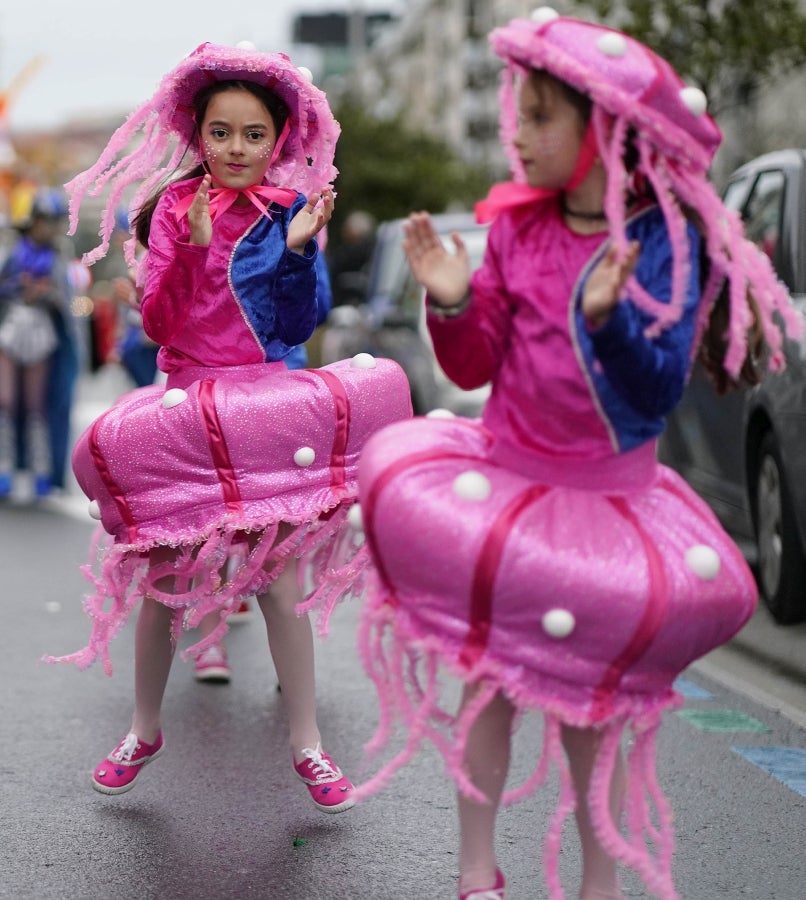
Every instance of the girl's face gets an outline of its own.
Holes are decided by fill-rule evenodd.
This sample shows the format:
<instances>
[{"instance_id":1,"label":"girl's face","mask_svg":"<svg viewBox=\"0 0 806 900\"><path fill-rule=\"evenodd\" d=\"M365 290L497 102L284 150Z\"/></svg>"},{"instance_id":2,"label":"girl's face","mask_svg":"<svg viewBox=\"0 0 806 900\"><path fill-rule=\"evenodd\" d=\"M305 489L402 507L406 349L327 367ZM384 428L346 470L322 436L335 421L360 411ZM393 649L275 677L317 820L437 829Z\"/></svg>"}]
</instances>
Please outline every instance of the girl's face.
<instances>
[{"instance_id":1,"label":"girl's face","mask_svg":"<svg viewBox=\"0 0 806 900\"><path fill-rule=\"evenodd\" d=\"M523 82L520 95L519 126L514 143L524 167L527 182L530 186L555 190L563 189L572 175L582 144L585 128L585 124L579 111L569 100L558 85L547 79L531 76Z\"/></svg>"},{"instance_id":2,"label":"girl's face","mask_svg":"<svg viewBox=\"0 0 806 900\"><path fill-rule=\"evenodd\" d=\"M214 186L241 189L261 183L267 170L277 135L271 115L257 97L245 90L236 89L223 91L213 96L208 104L200 130L201 151L209 167Z\"/></svg>"}]
</instances>

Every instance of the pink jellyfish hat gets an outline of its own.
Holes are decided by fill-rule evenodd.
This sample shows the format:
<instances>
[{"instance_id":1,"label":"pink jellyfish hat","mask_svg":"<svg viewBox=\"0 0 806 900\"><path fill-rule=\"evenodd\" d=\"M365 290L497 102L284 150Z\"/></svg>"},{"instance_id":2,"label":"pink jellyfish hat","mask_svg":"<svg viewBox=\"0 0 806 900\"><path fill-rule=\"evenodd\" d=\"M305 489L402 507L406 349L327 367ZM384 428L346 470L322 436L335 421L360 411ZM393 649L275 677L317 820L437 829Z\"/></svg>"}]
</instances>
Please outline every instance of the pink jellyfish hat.
<instances>
[{"instance_id":1,"label":"pink jellyfish hat","mask_svg":"<svg viewBox=\"0 0 806 900\"><path fill-rule=\"evenodd\" d=\"M284 53L262 53L246 41L234 47L204 42L163 77L152 97L136 108L114 134L94 165L71 180L66 186L70 199L70 227L73 234L77 226L80 206L85 197L107 193L107 199L101 218L101 244L85 256L85 262L92 263L106 254L115 224L115 211L121 203L127 188L136 183L140 185L131 204L136 210L159 183L170 177L182 160L187 158L191 166L199 161L193 107L194 99L200 90L217 81L236 80L255 82L281 99L288 110L288 123L281 151L267 176L273 185L294 189L306 194L332 183L338 173L333 161L340 128L333 115L325 94L314 85L310 71L295 66ZM133 241L127 249L133 254Z\"/></svg>"}]
</instances>

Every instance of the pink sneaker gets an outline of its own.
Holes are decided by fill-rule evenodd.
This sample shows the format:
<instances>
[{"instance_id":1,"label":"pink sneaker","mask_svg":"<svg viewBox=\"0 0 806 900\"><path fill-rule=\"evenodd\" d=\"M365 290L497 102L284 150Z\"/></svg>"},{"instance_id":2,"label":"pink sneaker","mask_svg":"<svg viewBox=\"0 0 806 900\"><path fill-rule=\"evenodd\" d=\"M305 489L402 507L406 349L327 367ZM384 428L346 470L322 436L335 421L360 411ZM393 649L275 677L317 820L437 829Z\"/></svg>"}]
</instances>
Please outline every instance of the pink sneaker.
<instances>
[{"instance_id":1,"label":"pink sneaker","mask_svg":"<svg viewBox=\"0 0 806 900\"><path fill-rule=\"evenodd\" d=\"M315 805L325 813L338 813L351 808L355 802L352 796L354 788L351 782L345 778L330 756L322 751L320 743L314 749L306 748L301 753L306 757L303 762L293 765L297 775L305 782Z\"/></svg>"},{"instance_id":2,"label":"pink sneaker","mask_svg":"<svg viewBox=\"0 0 806 900\"><path fill-rule=\"evenodd\" d=\"M466 892L460 892L459 900L505 900L505 879L503 874L500 869L496 869L495 883L492 887L483 889L473 889Z\"/></svg>"},{"instance_id":3,"label":"pink sneaker","mask_svg":"<svg viewBox=\"0 0 806 900\"><path fill-rule=\"evenodd\" d=\"M133 733L129 733L111 753L94 770L92 783L95 790L108 794L117 794L125 792L133 788L135 780L144 766L161 754L164 747L161 731L152 745L142 741Z\"/></svg>"},{"instance_id":4,"label":"pink sneaker","mask_svg":"<svg viewBox=\"0 0 806 900\"><path fill-rule=\"evenodd\" d=\"M194 674L197 681L207 682L228 683L231 678L231 670L228 664L225 648L223 644L214 644L202 652L196 659L194 665Z\"/></svg>"}]
</instances>

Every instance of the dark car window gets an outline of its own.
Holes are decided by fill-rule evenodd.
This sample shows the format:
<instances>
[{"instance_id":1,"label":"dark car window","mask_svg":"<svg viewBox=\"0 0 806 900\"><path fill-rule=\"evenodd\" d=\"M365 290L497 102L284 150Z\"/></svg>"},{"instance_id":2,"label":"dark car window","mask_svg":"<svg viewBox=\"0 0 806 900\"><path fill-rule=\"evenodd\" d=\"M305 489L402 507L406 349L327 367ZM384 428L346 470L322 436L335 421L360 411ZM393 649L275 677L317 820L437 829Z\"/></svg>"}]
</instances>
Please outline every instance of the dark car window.
<instances>
[{"instance_id":1,"label":"dark car window","mask_svg":"<svg viewBox=\"0 0 806 900\"><path fill-rule=\"evenodd\" d=\"M750 184L750 179L746 177L729 183L724 192L722 199L726 207L737 212L741 210L748 192Z\"/></svg>"},{"instance_id":2,"label":"dark car window","mask_svg":"<svg viewBox=\"0 0 806 900\"><path fill-rule=\"evenodd\" d=\"M754 185L752 192L744 208L744 217L746 233L749 239L756 243L774 262L780 233L785 183L784 173L777 169L760 173Z\"/></svg>"}]
</instances>

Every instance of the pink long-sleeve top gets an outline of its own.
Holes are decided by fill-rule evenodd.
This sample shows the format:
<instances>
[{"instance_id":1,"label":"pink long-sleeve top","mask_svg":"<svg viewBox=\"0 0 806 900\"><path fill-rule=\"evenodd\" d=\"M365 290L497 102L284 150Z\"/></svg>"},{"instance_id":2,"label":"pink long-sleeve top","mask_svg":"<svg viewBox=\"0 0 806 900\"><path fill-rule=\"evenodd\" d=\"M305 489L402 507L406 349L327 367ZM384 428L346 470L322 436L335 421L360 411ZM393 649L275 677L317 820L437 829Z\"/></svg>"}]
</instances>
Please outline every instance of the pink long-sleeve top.
<instances>
[{"instance_id":1,"label":"pink long-sleeve top","mask_svg":"<svg viewBox=\"0 0 806 900\"><path fill-rule=\"evenodd\" d=\"M582 460L600 458L635 448L657 436L664 426L664 417L679 401L689 371L697 305L699 301L699 237L692 225L689 229L690 267L687 303L680 321L653 339L646 336L649 317L626 297L618 304L605 325L592 331L587 327L581 311L581 298L585 280L605 249L607 233L582 236L564 226L557 203L547 202L526 210L501 214L491 226L484 263L471 279L471 304L463 314L452 319L429 315L428 322L438 358L447 375L468 390L492 380L493 389L482 416L484 423L495 436L504 458L526 455ZM662 215L656 206L636 213L628 223L627 236L642 246L635 276L656 301L668 302L671 291L672 249Z\"/></svg>"},{"instance_id":2,"label":"pink long-sleeve top","mask_svg":"<svg viewBox=\"0 0 806 900\"><path fill-rule=\"evenodd\" d=\"M232 366L283 360L293 347L309 339L317 324L316 242L310 241L302 255L288 250L286 242L289 221L306 202L302 193L288 210L272 204L270 220L252 206L232 206L214 220L212 241L207 248L190 244L187 217L177 218L172 209L178 201L198 188L200 177L175 183L164 192L155 209L150 230L148 252L141 266L143 327L150 338L161 345L158 361L161 370L171 373L188 366Z\"/></svg>"}]
</instances>

